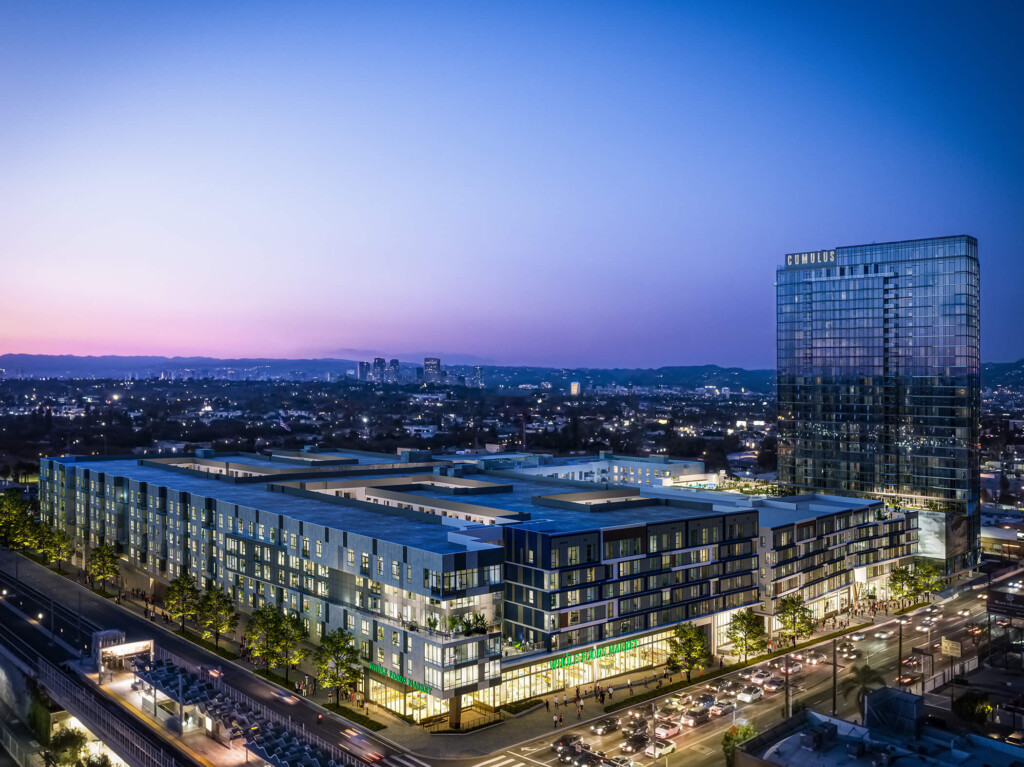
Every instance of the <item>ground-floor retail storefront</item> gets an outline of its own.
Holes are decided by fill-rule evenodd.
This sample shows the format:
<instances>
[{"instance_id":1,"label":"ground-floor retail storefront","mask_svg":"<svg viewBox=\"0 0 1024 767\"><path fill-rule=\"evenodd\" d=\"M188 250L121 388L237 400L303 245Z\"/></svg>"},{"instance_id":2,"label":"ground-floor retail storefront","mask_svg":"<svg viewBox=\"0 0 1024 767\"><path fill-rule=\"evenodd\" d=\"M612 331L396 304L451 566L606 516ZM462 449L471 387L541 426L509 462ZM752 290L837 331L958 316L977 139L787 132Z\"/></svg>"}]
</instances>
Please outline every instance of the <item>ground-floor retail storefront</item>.
<instances>
[{"instance_id":1,"label":"ground-floor retail storefront","mask_svg":"<svg viewBox=\"0 0 1024 767\"><path fill-rule=\"evenodd\" d=\"M503 669L501 684L460 696L459 707L463 716L472 711L491 712L506 704L529 700L556 693L574 696L577 687L583 689L598 683L609 683L617 677L665 665L668 656L670 638L674 632L670 629L640 637L621 640L546 659ZM367 669L366 700L418 722L449 713L451 700L439 697L437 691L414 684L393 674L382 674L373 669Z\"/></svg>"}]
</instances>

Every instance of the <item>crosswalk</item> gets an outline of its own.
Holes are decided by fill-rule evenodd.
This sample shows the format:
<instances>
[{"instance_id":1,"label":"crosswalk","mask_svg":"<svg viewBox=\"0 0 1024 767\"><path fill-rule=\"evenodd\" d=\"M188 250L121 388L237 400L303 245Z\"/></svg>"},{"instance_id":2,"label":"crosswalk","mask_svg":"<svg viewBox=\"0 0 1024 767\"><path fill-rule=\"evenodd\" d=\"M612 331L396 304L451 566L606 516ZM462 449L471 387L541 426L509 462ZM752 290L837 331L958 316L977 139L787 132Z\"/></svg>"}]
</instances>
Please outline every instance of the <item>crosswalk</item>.
<instances>
[{"instance_id":1,"label":"crosswalk","mask_svg":"<svg viewBox=\"0 0 1024 767\"><path fill-rule=\"evenodd\" d=\"M503 754L492 758L474 765L474 767L527 767L524 762L520 761L515 758Z\"/></svg>"},{"instance_id":2,"label":"crosswalk","mask_svg":"<svg viewBox=\"0 0 1024 767\"><path fill-rule=\"evenodd\" d=\"M382 760L382 764L387 765L387 767L431 767L428 763L417 758L409 754L401 754L391 753Z\"/></svg>"}]
</instances>

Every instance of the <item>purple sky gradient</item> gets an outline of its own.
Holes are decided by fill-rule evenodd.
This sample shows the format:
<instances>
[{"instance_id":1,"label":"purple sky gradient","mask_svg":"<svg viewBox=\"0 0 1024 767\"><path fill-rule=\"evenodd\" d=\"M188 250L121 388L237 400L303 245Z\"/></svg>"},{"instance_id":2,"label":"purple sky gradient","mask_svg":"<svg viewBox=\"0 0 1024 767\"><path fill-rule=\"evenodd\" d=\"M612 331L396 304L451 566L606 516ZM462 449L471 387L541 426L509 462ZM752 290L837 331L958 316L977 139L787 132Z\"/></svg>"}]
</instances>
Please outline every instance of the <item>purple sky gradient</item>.
<instances>
[{"instance_id":1,"label":"purple sky gradient","mask_svg":"<svg viewBox=\"0 0 1024 767\"><path fill-rule=\"evenodd\" d=\"M774 269L786 252L963 232L979 237L983 292L983 359L1024 358L1020 291L1024 281L1024 97L1023 3L900 3L186 3L10 4L0 29L0 238L4 299L0 304L0 352L301 357L331 356L348 347L396 353L429 349L514 364L641 366L701 364L774 367Z\"/></svg>"}]
</instances>

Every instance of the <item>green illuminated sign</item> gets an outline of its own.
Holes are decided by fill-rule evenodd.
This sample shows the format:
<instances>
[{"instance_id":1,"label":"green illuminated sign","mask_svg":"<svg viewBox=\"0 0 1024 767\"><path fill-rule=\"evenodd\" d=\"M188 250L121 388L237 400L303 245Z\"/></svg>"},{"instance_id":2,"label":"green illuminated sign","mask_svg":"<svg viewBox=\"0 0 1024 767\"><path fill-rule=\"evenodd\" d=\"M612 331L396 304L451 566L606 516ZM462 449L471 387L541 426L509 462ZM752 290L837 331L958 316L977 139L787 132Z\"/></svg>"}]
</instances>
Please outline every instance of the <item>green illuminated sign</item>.
<instances>
[{"instance_id":1,"label":"green illuminated sign","mask_svg":"<svg viewBox=\"0 0 1024 767\"><path fill-rule=\"evenodd\" d=\"M580 663L634 649L639 645L637 639L622 642L601 648L596 648L578 653L564 655L549 661L550 669L562 668L576 665Z\"/></svg>"},{"instance_id":2,"label":"green illuminated sign","mask_svg":"<svg viewBox=\"0 0 1024 767\"><path fill-rule=\"evenodd\" d=\"M367 664L369 669L381 675L389 678L402 684L413 688L427 694L431 694L432 688L423 684L413 681L398 673L388 669L378 664Z\"/></svg>"}]
</instances>

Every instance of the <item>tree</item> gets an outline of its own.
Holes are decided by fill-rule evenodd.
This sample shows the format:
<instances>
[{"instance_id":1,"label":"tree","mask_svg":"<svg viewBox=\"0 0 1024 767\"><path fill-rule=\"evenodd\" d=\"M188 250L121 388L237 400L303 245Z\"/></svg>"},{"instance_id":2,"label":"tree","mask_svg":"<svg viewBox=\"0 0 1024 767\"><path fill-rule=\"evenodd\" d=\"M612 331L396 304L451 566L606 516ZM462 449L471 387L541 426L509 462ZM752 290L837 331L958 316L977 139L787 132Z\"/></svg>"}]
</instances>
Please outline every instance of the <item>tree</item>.
<instances>
[{"instance_id":1,"label":"tree","mask_svg":"<svg viewBox=\"0 0 1024 767\"><path fill-rule=\"evenodd\" d=\"M709 666L713 661L713 657L706 634L702 629L691 623L683 623L677 625L669 642L669 655L667 663L667 668L674 673L681 670L686 672L688 682L693 670L701 671Z\"/></svg>"},{"instance_id":2,"label":"tree","mask_svg":"<svg viewBox=\"0 0 1024 767\"><path fill-rule=\"evenodd\" d=\"M106 581L116 579L119 574L119 564L118 557L113 544L105 543L100 543L92 549L89 555L86 570L93 580L99 580L102 585L102 590L106 591Z\"/></svg>"},{"instance_id":3,"label":"tree","mask_svg":"<svg viewBox=\"0 0 1024 767\"><path fill-rule=\"evenodd\" d=\"M35 536L32 523L31 505L18 490L11 490L0 494L0 538L13 549L22 549L32 545Z\"/></svg>"},{"instance_id":4,"label":"tree","mask_svg":"<svg viewBox=\"0 0 1024 767\"><path fill-rule=\"evenodd\" d=\"M343 629L339 628L324 635L319 646L314 651L312 659L316 677L321 685L326 688L334 687L336 692L335 699L340 702L342 689L353 689L357 687L362 677L359 661L359 655L353 636Z\"/></svg>"},{"instance_id":5,"label":"tree","mask_svg":"<svg viewBox=\"0 0 1024 767\"><path fill-rule=\"evenodd\" d=\"M989 701L989 697L987 693L972 691L967 691L952 703L952 710L959 718L968 723L984 726L987 722L993 708Z\"/></svg>"},{"instance_id":6,"label":"tree","mask_svg":"<svg viewBox=\"0 0 1024 767\"><path fill-rule=\"evenodd\" d=\"M307 635L304 625L297 615L287 615L274 604L265 604L253 612L246 627L245 634L246 640L254 655L263 657L267 673L272 668L284 665L286 681L288 677L288 666L301 661L306 656L306 650L299 645Z\"/></svg>"},{"instance_id":7,"label":"tree","mask_svg":"<svg viewBox=\"0 0 1024 767\"><path fill-rule=\"evenodd\" d=\"M776 616L780 624L783 636L791 640L794 645L799 637L808 636L813 632L814 624L813 613L804 603L803 597L797 593L779 599Z\"/></svg>"},{"instance_id":8,"label":"tree","mask_svg":"<svg viewBox=\"0 0 1024 767\"><path fill-rule=\"evenodd\" d=\"M754 612L752 608L747 608L734 613L726 633L727 638L737 653L741 653L745 663L749 655L758 655L766 650L768 643L768 636L761 619Z\"/></svg>"},{"instance_id":9,"label":"tree","mask_svg":"<svg viewBox=\"0 0 1024 767\"><path fill-rule=\"evenodd\" d=\"M929 560L921 560L916 565L914 573L915 587L917 594L926 594L930 597L932 593L941 589L943 585L943 581L941 573L937 564Z\"/></svg>"},{"instance_id":10,"label":"tree","mask_svg":"<svg viewBox=\"0 0 1024 767\"><path fill-rule=\"evenodd\" d=\"M742 743L756 736L757 732L753 724L750 723L732 727L724 733L722 740L722 747L727 767L733 767L735 750Z\"/></svg>"},{"instance_id":11,"label":"tree","mask_svg":"<svg viewBox=\"0 0 1024 767\"><path fill-rule=\"evenodd\" d=\"M903 566L901 567L895 567L890 571L888 579L888 588L890 597L902 600L915 597L916 581L914 574L909 567Z\"/></svg>"},{"instance_id":12,"label":"tree","mask_svg":"<svg viewBox=\"0 0 1024 767\"><path fill-rule=\"evenodd\" d=\"M172 620L180 620L183 635L185 630L185 618L195 618L199 604L200 594L193 577L186 572L183 572L171 581L164 596L164 602L165 608Z\"/></svg>"},{"instance_id":13,"label":"tree","mask_svg":"<svg viewBox=\"0 0 1024 767\"><path fill-rule=\"evenodd\" d=\"M864 701L868 693L877 688L886 686L885 678L882 674L865 663L863 666L854 666L849 676L843 680L841 688L844 700L848 698L851 692L856 692L856 697L858 708L864 722Z\"/></svg>"},{"instance_id":14,"label":"tree","mask_svg":"<svg viewBox=\"0 0 1024 767\"><path fill-rule=\"evenodd\" d=\"M219 646L219 638L222 633L232 632L238 627L239 615L234 609L234 603L229 594L222 589L211 589L206 591L200 599L197 606L197 622L205 639L214 638L215 645Z\"/></svg>"},{"instance_id":15,"label":"tree","mask_svg":"<svg viewBox=\"0 0 1024 767\"><path fill-rule=\"evenodd\" d=\"M87 737L82 730L64 728L55 733L50 739L48 750L49 756L47 760L54 764L63 766L76 765L87 742Z\"/></svg>"},{"instance_id":16,"label":"tree","mask_svg":"<svg viewBox=\"0 0 1024 767\"><path fill-rule=\"evenodd\" d=\"M52 530L51 549L53 556L57 566L57 572L61 573L61 562L70 558L74 551L74 542L72 537L62 528L57 530Z\"/></svg>"}]
</instances>

